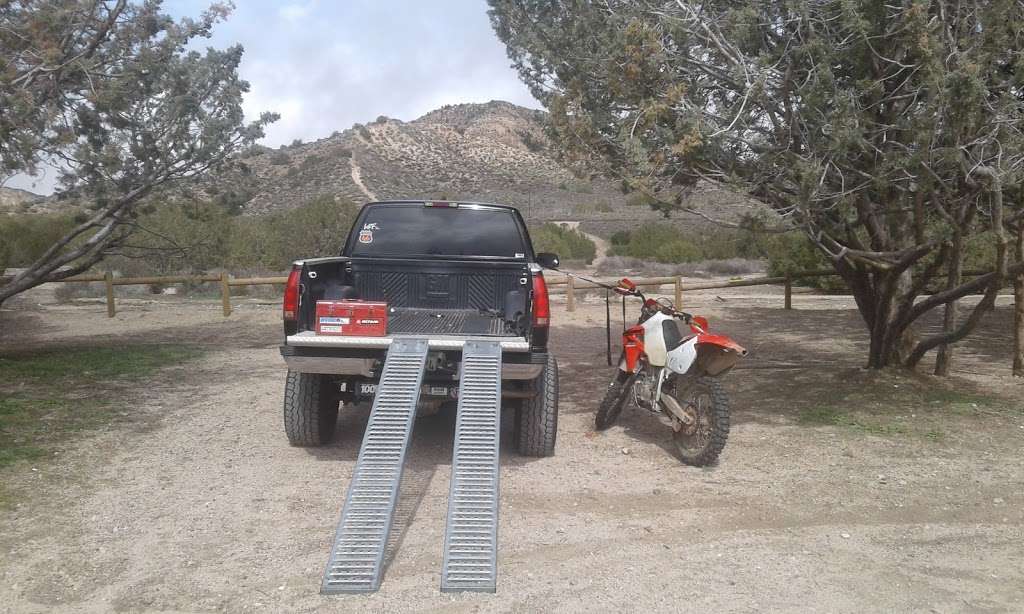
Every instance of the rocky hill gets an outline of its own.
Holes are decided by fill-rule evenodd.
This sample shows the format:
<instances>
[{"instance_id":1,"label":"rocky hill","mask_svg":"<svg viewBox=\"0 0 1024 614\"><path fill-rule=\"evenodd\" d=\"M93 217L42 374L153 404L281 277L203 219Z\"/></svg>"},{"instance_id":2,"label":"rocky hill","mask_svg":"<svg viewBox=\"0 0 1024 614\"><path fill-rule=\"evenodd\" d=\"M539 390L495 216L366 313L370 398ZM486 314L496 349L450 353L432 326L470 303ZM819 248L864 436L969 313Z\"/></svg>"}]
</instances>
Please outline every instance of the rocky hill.
<instances>
[{"instance_id":1,"label":"rocky hill","mask_svg":"<svg viewBox=\"0 0 1024 614\"><path fill-rule=\"evenodd\" d=\"M38 210L45 199L44 197L25 190L14 188L0 187L0 214L42 212Z\"/></svg>"},{"instance_id":2,"label":"rocky hill","mask_svg":"<svg viewBox=\"0 0 1024 614\"><path fill-rule=\"evenodd\" d=\"M370 124L359 124L318 141L273 149L257 147L242 156L242 170L213 178L203 186L209 196L221 199L252 215L296 207L314 198L325 196L358 203L380 199L427 198L497 202L516 205L532 217L547 219L575 218L580 211L612 211L626 200L613 181L580 181L554 160L543 127L544 113L503 102L446 106L407 123L382 116Z\"/></svg>"},{"instance_id":3,"label":"rocky hill","mask_svg":"<svg viewBox=\"0 0 1024 614\"><path fill-rule=\"evenodd\" d=\"M237 168L212 174L188 192L186 197L217 200L241 214L258 215L295 208L319 197L360 204L373 200L400 199L444 199L503 203L517 206L530 221L581 220L602 235L638 222L661 219L659 214L644 206L629 206L631 199L621 192L618 182L611 179L581 180L558 163L544 129L545 113L500 101L446 106L408 122L382 117L368 124L360 124L310 143L299 142L275 149L257 146L239 155ZM0 213L30 212L41 213L73 207L73 203L11 189L0 189ZM714 191L695 196L695 203L707 205L714 216L734 219L750 207L726 192ZM682 215L674 216L673 223L683 225L703 222Z\"/></svg>"}]
</instances>

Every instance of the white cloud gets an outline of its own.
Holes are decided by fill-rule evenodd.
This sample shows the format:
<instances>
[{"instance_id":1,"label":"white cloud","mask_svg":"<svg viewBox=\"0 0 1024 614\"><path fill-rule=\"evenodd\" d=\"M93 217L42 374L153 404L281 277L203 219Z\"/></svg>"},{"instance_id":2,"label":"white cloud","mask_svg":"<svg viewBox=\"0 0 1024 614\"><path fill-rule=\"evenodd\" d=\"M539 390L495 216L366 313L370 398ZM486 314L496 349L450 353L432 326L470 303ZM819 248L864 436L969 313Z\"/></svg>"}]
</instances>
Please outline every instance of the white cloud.
<instances>
[{"instance_id":1,"label":"white cloud","mask_svg":"<svg viewBox=\"0 0 1024 614\"><path fill-rule=\"evenodd\" d=\"M292 22L300 21L310 15L318 5L318 0L311 0L310 2L304 3L288 3L278 9L278 16L287 21Z\"/></svg>"}]
</instances>

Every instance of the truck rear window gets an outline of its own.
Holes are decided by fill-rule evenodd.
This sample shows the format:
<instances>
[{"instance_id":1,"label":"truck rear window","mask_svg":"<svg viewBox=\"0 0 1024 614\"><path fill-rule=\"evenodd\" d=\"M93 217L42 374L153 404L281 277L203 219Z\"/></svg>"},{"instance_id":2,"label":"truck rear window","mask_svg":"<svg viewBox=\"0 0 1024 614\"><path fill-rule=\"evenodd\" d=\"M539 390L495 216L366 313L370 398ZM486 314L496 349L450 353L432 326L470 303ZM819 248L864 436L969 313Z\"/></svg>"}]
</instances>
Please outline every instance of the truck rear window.
<instances>
[{"instance_id":1,"label":"truck rear window","mask_svg":"<svg viewBox=\"0 0 1024 614\"><path fill-rule=\"evenodd\" d=\"M349 255L359 257L402 256L476 256L514 258L523 258L527 256L524 238L512 212L504 209L474 208L470 205L456 208L428 207L418 204L404 205L372 206L367 209L362 219L353 230L348 245Z\"/></svg>"}]
</instances>

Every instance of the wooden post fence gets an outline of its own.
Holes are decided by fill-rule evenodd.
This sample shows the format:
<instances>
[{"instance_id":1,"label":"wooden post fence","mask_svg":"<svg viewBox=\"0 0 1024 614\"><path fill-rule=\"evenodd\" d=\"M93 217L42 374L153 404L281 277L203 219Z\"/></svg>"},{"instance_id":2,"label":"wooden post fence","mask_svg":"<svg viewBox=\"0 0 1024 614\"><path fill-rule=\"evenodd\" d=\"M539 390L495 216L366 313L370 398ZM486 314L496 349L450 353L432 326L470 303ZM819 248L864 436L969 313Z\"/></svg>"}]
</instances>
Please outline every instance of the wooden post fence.
<instances>
[{"instance_id":1,"label":"wooden post fence","mask_svg":"<svg viewBox=\"0 0 1024 614\"><path fill-rule=\"evenodd\" d=\"M791 275L787 274L785 278L784 295L784 309L788 310L792 310L792 279Z\"/></svg>"},{"instance_id":2,"label":"wooden post fence","mask_svg":"<svg viewBox=\"0 0 1024 614\"><path fill-rule=\"evenodd\" d=\"M106 298L107 314L109 318L115 317L116 313L115 301L113 287L113 277L111 272L107 271L104 275L104 279L106 292Z\"/></svg>"},{"instance_id":3,"label":"wooden post fence","mask_svg":"<svg viewBox=\"0 0 1024 614\"><path fill-rule=\"evenodd\" d=\"M571 277L567 277L567 291L566 308L568 312L575 312L575 278Z\"/></svg>"},{"instance_id":4,"label":"wooden post fence","mask_svg":"<svg viewBox=\"0 0 1024 614\"><path fill-rule=\"evenodd\" d=\"M222 272L220 277L221 293L223 313L224 317L231 316L232 310L230 299L230 289L229 276L227 272Z\"/></svg>"}]
</instances>

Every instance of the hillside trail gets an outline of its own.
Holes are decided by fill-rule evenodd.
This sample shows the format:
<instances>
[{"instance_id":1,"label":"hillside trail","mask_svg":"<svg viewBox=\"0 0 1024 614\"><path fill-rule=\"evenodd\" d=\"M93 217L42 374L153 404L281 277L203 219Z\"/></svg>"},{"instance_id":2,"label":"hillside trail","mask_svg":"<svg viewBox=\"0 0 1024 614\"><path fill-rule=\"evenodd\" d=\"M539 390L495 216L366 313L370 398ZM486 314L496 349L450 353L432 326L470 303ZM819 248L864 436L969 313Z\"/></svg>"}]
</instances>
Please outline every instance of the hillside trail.
<instances>
[{"instance_id":1,"label":"hillside trail","mask_svg":"<svg viewBox=\"0 0 1024 614\"><path fill-rule=\"evenodd\" d=\"M351 177L353 182L356 186L370 201L374 201L378 200L376 195L363 183L361 175L361 170L357 162L354 153L349 159L351 171Z\"/></svg>"},{"instance_id":2,"label":"hillside trail","mask_svg":"<svg viewBox=\"0 0 1024 614\"><path fill-rule=\"evenodd\" d=\"M555 224L579 231L583 235L589 239L594 243L596 251L594 260L586 267L586 271L591 274L596 272L600 267L604 260L608 257L611 246L609 242L601 237L584 231L580 229L580 221L556 221Z\"/></svg>"}]
</instances>

